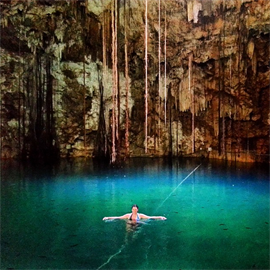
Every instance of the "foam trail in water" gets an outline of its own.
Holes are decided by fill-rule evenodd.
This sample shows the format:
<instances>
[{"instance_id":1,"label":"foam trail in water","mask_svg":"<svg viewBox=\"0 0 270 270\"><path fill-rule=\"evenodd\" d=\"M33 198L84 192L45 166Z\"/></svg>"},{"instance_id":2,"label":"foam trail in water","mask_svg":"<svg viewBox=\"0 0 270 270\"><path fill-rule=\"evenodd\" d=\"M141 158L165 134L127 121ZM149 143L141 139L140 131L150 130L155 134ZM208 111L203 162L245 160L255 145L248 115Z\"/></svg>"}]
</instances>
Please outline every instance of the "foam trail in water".
<instances>
[{"instance_id":1,"label":"foam trail in water","mask_svg":"<svg viewBox=\"0 0 270 270\"><path fill-rule=\"evenodd\" d=\"M156 209L155 212L167 201L172 194L176 191L178 187L192 175L201 165L200 163L198 166L185 177L173 190L162 202ZM122 252L123 248L124 249L126 245L127 244L122 245L120 249L115 253L109 257L107 261L101 265L95 270L98 270L102 268L102 267L108 264L111 260L113 258ZM139 230L138 233L140 232Z\"/></svg>"},{"instance_id":2,"label":"foam trail in water","mask_svg":"<svg viewBox=\"0 0 270 270\"><path fill-rule=\"evenodd\" d=\"M181 184L189 178L189 176L193 174L201 165L200 163L198 166L185 177L174 189L163 201L157 208L156 211L167 201L172 194L176 191L179 186L181 186Z\"/></svg>"},{"instance_id":3,"label":"foam trail in water","mask_svg":"<svg viewBox=\"0 0 270 270\"><path fill-rule=\"evenodd\" d=\"M109 257L107 261L97 268L97 270L101 269L101 268L109 263L113 257L114 257L121 253L122 250L124 249L125 245L122 245L120 249L115 253Z\"/></svg>"}]
</instances>

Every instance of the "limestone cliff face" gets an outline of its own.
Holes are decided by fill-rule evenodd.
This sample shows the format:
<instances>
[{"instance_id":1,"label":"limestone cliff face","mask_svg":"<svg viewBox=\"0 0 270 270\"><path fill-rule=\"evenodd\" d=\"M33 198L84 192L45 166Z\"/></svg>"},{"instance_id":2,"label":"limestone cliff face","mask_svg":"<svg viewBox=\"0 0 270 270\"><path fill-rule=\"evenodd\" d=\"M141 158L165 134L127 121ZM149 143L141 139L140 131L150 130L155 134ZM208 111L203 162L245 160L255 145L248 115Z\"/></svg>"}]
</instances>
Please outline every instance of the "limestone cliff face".
<instances>
[{"instance_id":1,"label":"limestone cliff face","mask_svg":"<svg viewBox=\"0 0 270 270\"><path fill-rule=\"evenodd\" d=\"M269 61L270 1L256 0L138 0L126 1L122 0L20 1L0 1L1 15L1 157L50 158L58 155L63 157L92 156L116 160L122 157L147 155L152 156L209 155L216 158L246 161L269 161L269 126L270 122L269 101Z\"/></svg>"}]
</instances>

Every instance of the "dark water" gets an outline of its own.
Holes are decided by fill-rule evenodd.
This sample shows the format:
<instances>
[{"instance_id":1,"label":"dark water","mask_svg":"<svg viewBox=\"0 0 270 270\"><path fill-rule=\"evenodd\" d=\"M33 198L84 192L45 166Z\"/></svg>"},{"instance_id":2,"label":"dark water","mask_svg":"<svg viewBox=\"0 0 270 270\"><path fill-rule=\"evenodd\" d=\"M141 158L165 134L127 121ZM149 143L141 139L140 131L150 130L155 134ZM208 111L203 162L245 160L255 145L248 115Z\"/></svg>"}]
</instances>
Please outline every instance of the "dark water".
<instances>
[{"instance_id":1,"label":"dark water","mask_svg":"<svg viewBox=\"0 0 270 270\"><path fill-rule=\"evenodd\" d=\"M222 162L204 162L198 167L200 160L175 160L169 163L161 159L131 159L125 167L120 169L111 169L95 164L88 160L77 160L73 162L63 161L55 167L43 166L33 168L29 165L20 165L16 163L2 162L1 201L1 269L124 269L269 269L269 174L268 165L236 164L226 164ZM139 205L141 213L152 215L163 215L167 217L166 221L150 220L136 226L128 225L125 220L102 221L103 216L112 216L126 214L134 203Z\"/></svg>"}]
</instances>

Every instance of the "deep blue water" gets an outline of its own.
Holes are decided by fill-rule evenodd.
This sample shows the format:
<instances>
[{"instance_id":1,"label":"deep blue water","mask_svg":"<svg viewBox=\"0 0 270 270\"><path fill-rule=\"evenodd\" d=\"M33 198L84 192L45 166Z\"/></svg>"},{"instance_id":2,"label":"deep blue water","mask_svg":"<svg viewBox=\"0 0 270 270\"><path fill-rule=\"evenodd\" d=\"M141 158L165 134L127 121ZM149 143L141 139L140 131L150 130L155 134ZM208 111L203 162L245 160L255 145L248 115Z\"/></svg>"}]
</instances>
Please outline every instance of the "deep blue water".
<instances>
[{"instance_id":1,"label":"deep blue water","mask_svg":"<svg viewBox=\"0 0 270 270\"><path fill-rule=\"evenodd\" d=\"M167 161L163 159L136 158L128 161L127 165L122 168L112 169L94 163L90 160L79 159L72 162L64 161L54 166L31 166L8 161L2 162L1 179L1 269L124 269L269 269L269 165L238 163L225 163L221 161L203 161L192 159ZM103 221L102 217L120 215L130 212L131 206L136 203L140 206L139 212L150 215L165 215L167 220L150 220L132 227L124 220Z\"/></svg>"}]
</instances>

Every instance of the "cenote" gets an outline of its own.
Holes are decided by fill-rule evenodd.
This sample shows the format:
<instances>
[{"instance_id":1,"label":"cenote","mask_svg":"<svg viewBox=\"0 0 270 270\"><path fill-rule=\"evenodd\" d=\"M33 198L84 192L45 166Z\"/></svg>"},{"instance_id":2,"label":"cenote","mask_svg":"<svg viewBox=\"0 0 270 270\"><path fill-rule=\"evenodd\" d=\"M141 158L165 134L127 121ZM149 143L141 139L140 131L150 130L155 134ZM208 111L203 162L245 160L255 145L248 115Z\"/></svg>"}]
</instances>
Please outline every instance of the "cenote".
<instances>
[{"instance_id":1,"label":"cenote","mask_svg":"<svg viewBox=\"0 0 270 270\"><path fill-rule=\"evenodd\" d=\"M62 161L56 166L40 166L22 165L13 161L2 161L1 202L1 269L253 269L269 269L269 177L268 164L264 165L217 161L202 161L198 159L174 159L170 161L163 159L133 158L122 168L114 169L99 165L88 159L81 159L70 161ZM139 212L150 215L166 215L167 220L149 220L131 227L125 220L102 221L103 216L117 216L130 212L131 206L136 203L140 206Z\"/></svg>"}]
</instances>

